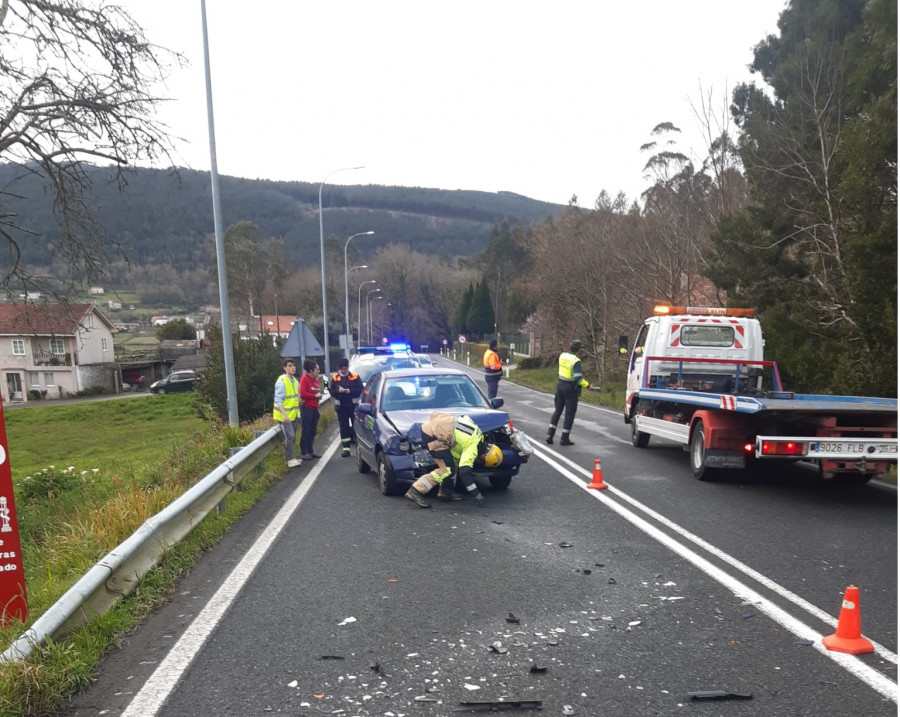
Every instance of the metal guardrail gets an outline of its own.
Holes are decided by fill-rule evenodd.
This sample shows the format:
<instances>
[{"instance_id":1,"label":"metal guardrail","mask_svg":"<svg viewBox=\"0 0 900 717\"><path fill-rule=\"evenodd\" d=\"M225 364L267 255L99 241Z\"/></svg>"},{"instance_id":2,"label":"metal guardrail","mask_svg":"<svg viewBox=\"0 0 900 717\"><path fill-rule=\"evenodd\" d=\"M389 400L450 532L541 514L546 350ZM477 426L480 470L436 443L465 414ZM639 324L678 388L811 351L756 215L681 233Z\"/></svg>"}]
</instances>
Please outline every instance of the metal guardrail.
<instances>
[{"instance_id":1,"label":"metal guardrail","mask_svg":"<svg viewBox=\"0 0 900 717\"><path fill-rule=\"evenodd\" d=\"M56 639L94 617L104 614L134 589L145 574L158 563L164 552L182 540L233 491L237 489L245 476L262 463L274 448L281 435L281 427L275 426L262 434L202 479L160 512L148 519L129 537L97 563L79 580L0 656L0 662L19 661L29 657L35 646L44 644L48 638Z\"/></svg>"}]
</instances>

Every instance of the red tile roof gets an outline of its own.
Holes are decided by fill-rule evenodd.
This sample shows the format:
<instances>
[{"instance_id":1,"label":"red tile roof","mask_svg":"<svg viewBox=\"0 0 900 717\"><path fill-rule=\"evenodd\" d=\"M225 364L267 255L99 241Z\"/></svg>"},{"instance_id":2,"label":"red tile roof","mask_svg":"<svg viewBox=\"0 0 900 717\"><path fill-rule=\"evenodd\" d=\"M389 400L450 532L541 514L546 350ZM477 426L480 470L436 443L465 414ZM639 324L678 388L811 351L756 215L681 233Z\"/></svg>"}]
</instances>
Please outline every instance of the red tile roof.
<instances>
[{"instance_id":1,"label":"red tile roof","mask_svg":"<svg viewBox=\"0 0 900 717\"><path fill-rule=\"evenodd\" d=\"M80 324L91 310L95 310L99 319L107 323L109 321L91 304L65 304L59 303L35 304L16 303L18 304L0 304L0 335L47 335L68 336L75 335Z\"/></svg>"}]
</instances>

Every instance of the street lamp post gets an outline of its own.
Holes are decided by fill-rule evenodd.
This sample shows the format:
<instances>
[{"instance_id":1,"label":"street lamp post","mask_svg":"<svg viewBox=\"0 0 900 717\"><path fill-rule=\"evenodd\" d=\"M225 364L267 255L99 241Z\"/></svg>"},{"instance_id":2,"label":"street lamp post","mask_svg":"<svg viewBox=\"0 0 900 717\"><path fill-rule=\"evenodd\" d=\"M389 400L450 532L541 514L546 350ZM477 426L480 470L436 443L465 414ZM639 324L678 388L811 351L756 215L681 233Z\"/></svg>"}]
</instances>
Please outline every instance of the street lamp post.
<instances>
[{"instance_id":1,"label":"street lamp post","mask_svg":"<svg viewBox=\"0 0 900 717\"><path fill-rule=\"evenodd\" d=\"M359 285L358 294L358 310L357 314L359 327L358 328L358 341L362 344L362 328L361 297L362 287L367 284L373 284L378 282L375 280L370 280L363 282Z\"/></svg>"},{"instance_id":2,"label":"street lamp post","mask_svg":"<svg viewBox=\"0 0 900 717\"><path fill-rule=\"evenodd\" d=\"M347 267L347 251L350 241L357 236L372 235L376 232L371 231L357 233L352 235L346 240L344 248L344 267L345 289L345 328L346 334L344 351L345 357L349 358L350 352L350 345L352 334L350 326L349 311L348 277L349 271Z\"/></svg>"},{"instance_id":3,"label":"street lamp post","mask_svg":"<svg viewBox=\"0 0 900 717\"><path fill-rule=\"evenodd\" d=\"M371 290L367 293L367 325L368 345L372 346L371 317L370 298L373 293L380 292L380 289L376 288Z\"/></svg>"},{"instance_id":4,"label":"street lamp post","mask_svg":"<svg viewBox=\"0 0 900 717\"><path fill-rule=\"evenodd\" d=\"M348 339L347 347L348 351L348 358L350 348L353 344L352 318L352 314L350 317L351 323L349 324L347 329ZM357 269L366 269L369 267L364 264L350 267L347 271L348 275L353 271Z\"/></svg>"},{"instance_id":5,"label":"street lamp post","mask_svg":"<svg viewBox=\"0 0 900 717\"><path fill-rule=\"evenodd\" d=\"M341 171L361 169L365 167L359 166L357 167L349 167L337 169L329 173L323 180L320 185L318 194L319 214L320 236L320 249L321 271L323 327L325 372L327 378L331 377L330 368L329 344L326 288L324 235L322 209L322 193L324 185L331 176L336 173Z\"/></svg>"}]
</instances>

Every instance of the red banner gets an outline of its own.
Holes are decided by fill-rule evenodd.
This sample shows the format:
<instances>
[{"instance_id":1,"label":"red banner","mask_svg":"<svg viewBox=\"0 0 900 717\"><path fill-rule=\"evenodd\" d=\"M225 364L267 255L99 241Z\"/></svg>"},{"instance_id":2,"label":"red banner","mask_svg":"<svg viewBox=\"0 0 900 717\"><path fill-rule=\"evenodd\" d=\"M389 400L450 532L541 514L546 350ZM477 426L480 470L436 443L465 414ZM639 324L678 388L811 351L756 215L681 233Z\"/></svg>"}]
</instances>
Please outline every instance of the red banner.
<instances>
[{"instance_id":1,"label":"red banner","mask_svg":"<svg viewBox=\"0 0 900 717\"><path fill-rule=\"evenodd\" d=\"M27 614L27 598L19 532L16 515L11 472L9 461L8 446L2 407L0 400L0 624L6 626L14 620L25 621Z\"/></svg>"}]
</instances>

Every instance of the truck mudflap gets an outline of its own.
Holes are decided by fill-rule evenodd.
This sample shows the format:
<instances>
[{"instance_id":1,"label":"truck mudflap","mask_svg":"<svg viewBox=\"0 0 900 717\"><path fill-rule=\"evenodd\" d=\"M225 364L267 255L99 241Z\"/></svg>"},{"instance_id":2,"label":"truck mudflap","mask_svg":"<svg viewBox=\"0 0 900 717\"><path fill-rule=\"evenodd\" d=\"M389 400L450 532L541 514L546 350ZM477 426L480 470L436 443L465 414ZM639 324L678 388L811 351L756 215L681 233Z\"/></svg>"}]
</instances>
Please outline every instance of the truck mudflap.
<instances>
[{"instance_id":1,"label":"truck mudflap","mask_svg":"<svg viewBox=\"0 0 900 717\"><path fill-rule=\"evenodd\" d=\"M766 436L756 436L755 454L756 458L787 458L791 457L808 460L840 460L851 461L896 462L898 458L897 446L898 442L896 438L854 438Z\"/></svg>"}]
</instances>

